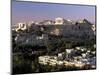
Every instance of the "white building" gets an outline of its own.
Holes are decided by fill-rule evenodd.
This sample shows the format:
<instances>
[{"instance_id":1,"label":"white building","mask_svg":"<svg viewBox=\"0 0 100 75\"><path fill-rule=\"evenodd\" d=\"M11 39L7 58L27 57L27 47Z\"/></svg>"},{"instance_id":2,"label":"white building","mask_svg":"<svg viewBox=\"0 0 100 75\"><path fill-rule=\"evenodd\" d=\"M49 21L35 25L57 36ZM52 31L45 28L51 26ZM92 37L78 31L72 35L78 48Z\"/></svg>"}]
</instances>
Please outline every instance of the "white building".
<instances>
[{"instance_id":1,"label":"white building","mask_svg":"<svg viewBox=\"0 0 100 75\"><path fill-rule=\"evenodd\" d=\"M82 57L85 58L86 57L86 53L82 53Z\"/></svg>"},{"instance_id":2,"label":"white building","mask_svg":"<svg viewBox=\"0 0 100 75\"><path fill-rule=\"evenodd\" d=\"M30 21L28 24L28 27L32 26L32 25L36 23L34 21Z\"/></svg>"},{"instance_id":3,"label":"white building","mask_svg":"<svg viewBox=\"0 0 100 75\"><path fill-rule=\"evenodd\" d=\"M96 27L95 29L95 25L92 25L92 30L95 31Z\"/></svg>"},{"instance_id":4,"label":"white building","mask_svg":"<svg viewBox=\"0 0 100 75\"><path fill-rule=\"evenodd\" d=\"M96 33L96 26L94 25L92 25L92 29L94 33L95 35Z\"/></svg>"},{"instance_id":5,"label":"white building","mask_svg":"<svg viewBox=\"0 0 100 75\"><path fill-rule=\"evenodd\" d=\"M58 18L55 19L55 25L62 25L64 22L63 18L58 17Z\"/></svg>"},{"instance_id":6,"label":"white building","mask_svg":"<svg viewBox=\"0 0 100 75\"><path fill-rule=\"evenodd\" d=\"M66 53L68 53L68 54L72 52L74 50L72 49L66 49Z\"/></svg>"},{"instance_id":7,"label":"white building","mask_svg":"<svg viewBox=\"0 0 100 75\"><path fill-rule=\"evenodd\" d=\"M42 64L46 65L48 61L50 58L50 56L40 56L39 59L39 63Z\"/></svg>"},{"instance_id":8,"label":"white building","mask_svg":"<svg viewBox=\"0 0 100 75\"><path fill-rule=\"evenodd\" d=\"M27 24L25 23L18 23L17 26L18 24L18 28L16 28L16 32L17 31L21 29L22 30L26 30L27 28Z\"/></svg>"},{"instance_id":9,"label":"white building","mask_svg":"<svg viewBox=\"0 0 100 75\"><path fill-rule=\"evenodd\" d=\"M66 20L62 18L58 17L59 18L55 18L55 25L73 25L71 20L67 19L69 20Z\"/></svg>"},{"instance_id":10,"label":"white building","mask_svg":"<svg viewBox=\"0 0 100 75\"><path fill-rule=\"evenodd\" d=\"M43 22L39 22L43 25L53 25L54 23L54 21L50 20L44 20Z\"/></svg>"},{"instance_id":11,"label":"white building","mask_svg":"<svg viewBox=\"0 0 100 75\"><path fill-rule=\"evenodd\" d=\"M81 50L81 47L77 47L74 49Z\"/></svg>"},{"instance_id":12,"label":"white building","mask_svg":"<svg viewBox=\"0 0 100 75\"><path fill-rule=\"evenodd\" d=\"M86 51L88 49L84 47L76 47L75 49L77 50Z\"/></svg>"}]
</instances>

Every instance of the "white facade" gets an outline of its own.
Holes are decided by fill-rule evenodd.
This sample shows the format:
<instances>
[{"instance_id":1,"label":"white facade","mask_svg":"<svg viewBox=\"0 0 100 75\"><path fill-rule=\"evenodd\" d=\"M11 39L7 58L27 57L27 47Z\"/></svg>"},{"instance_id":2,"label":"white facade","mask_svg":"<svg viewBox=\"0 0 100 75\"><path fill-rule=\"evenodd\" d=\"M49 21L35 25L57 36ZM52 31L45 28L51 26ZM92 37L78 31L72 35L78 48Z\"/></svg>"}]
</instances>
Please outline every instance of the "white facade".
<instances>
[{"instance_id":1,"label":"white facade","mask_svg":"<svg viewBox=\"0 0 100 75\"><path fill-rule=\"evenodd\" d=\"M72 24L73 22L72 21L68 19L69 20L67 20L59 17L55 19L55 25L74 25Z\"/></svg>"},{"instance_id":2,"label":"white facade","mask_svg":"<svg viewBox=\"0 0 100 75\"><path fill-rule=\"evenodd\" d=\"M55 25L60 25L64 23L64 22L63 18L58 17L58 18L55 19Z\"/></svg>"},{"instance_id":3,"label":"white facade","mask_svg":"<svg viewBox=\"0 0 100 75\"><path fill-rule=\"evenodd\" d=\"M45 25L52 25L53 23L54 22L47 20L49 21L45 21L44 24Z\"/></svg>"},{"instance_id":4,"label":"white facade","mask_svg":"<svg viewBox=\"0 0 100 75\"><path fill-rule=\"evenodd\" d=\"M92 30L94 31L94 35L96 31L96 26L94 25L92 25Z\"/></svg>"},{"instance_id":5,"label":"white facade","mask_svg":"<svg viewBox=\"0 0 100 75\"><path fill-rule=\"evenodd\" d=\"M72 52L70 51L73 51L73 49L66 49L66 51L68 54Z\"/></svg>"},{"instance_id":6,"label":"white facade","mask_svg":"<svg viewBox=\"0 0 100 75\"><path fill-rule=\"evenodd\" d=\"M28 24L28 27L33 26L31 25L36 23L34 21L30 21Z\"/></svg>"},{"instance_id":7,"label":"white facade","mask_svg":"<svg viewBox=\"0 0 100 75\"><path fill-rule=\"evenodd\" d=\"M18 23L18 28L15 30L18 31L19 29L23 30L27 29L27 24L25 23Z\"/></svg>"}]
</instances>

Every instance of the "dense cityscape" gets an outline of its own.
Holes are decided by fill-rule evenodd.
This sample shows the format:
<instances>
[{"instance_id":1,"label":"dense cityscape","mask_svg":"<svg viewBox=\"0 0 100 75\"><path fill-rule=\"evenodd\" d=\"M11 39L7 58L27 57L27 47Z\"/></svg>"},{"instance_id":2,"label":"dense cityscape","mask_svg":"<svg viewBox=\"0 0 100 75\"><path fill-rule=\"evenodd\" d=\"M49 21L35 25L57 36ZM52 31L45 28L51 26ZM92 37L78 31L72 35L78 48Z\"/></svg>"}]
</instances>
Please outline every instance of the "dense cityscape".
<instances>
[{"instance_id":1,"label":"dense cityscape","mask_svg":"<svg viewBox=\"0 0 100 75\"><path fill-rule=\"evenodd\" d=\"M96 69L96 29L95 24L93 24L86 19L83 19L78 21L74 21L67 19L67 20L60 17L56 18L54 19L56 20L44 20L40 22L30 21L32 22L24 23L17 23L16 25L12 25L12 43L13 49L12 47L13 55L13 60L12 58L13 64L13 74L17 74L32 73L52 72L65 71L81 70L85 70Z\"/></svg>"}]
</instances>

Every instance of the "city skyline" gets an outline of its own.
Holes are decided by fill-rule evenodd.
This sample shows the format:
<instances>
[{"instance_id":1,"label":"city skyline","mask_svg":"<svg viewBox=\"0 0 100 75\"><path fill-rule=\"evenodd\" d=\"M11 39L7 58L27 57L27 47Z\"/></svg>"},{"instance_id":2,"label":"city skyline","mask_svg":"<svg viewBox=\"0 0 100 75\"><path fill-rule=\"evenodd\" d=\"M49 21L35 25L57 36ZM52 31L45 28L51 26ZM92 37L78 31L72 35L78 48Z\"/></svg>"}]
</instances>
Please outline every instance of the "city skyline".
<instances>
[{"instance_id":1,"label":"city skyline","mask_svg":"<svg viewBox=\"0 0 100 75\"><path fill-rule=\"evenodd\" d=\"M48 19L53 20L57 17L61 17L61 18L73 20L75 21L85 18L91 22L91 23L95 23L95 6L79 5L62 4L47 3L33 2L22 2L18 1L17 3L17 1L13 1L12 4L12 24L15 24L21 22L37 21L48 20Z\"/></svg>"}]
</instances>

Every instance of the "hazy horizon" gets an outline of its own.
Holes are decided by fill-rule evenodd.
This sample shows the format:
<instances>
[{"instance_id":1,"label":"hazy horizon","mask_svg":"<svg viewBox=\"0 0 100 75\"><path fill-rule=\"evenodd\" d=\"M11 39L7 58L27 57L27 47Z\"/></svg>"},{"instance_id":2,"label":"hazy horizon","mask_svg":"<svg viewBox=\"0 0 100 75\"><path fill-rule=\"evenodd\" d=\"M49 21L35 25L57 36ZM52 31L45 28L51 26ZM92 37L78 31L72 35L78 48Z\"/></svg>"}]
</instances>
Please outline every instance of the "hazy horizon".
<instances>
[{"instance_id":1,"label":"hazy horizon","mask_svg":"<svg viewBox=\"0 0 100 75\"><path fill-rule=\"evenodd\" d=\"M76 5L66 4L62 4L46 3L31 2L27 2L21 1L23 2L19 1L12 1L12 24L15 24L21 22L25 22L34 21L49 20L47 19L53 20L57 17L61 17L65 19L68 19L76 21L84 18L91 22L91 23L95 23L95 6L81 5Z\"/></svg>"}]
</instances>

